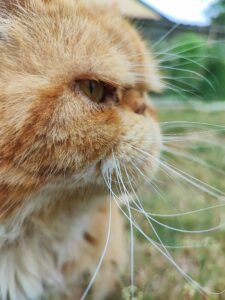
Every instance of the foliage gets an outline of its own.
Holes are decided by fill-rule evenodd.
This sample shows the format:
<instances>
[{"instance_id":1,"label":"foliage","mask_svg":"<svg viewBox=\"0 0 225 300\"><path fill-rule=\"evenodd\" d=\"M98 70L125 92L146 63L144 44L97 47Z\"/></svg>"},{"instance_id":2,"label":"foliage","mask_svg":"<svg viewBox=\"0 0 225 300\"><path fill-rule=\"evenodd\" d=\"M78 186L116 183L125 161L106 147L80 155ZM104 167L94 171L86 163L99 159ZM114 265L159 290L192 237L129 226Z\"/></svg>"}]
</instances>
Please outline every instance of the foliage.
<instances>
[{"instance_id":1,"label":"foliage","mask_svg":"<svg viewBox=\"0 0 225 300\"><path fill-rule=\"evenodd\" d=\"M225 59L224 61L225 46L224 42L219 42L219 41L215 43L214 43L208 47L208 57L206 65L208 72L210 72L209 77L206 73L206 75L208 79L211 83L211 87L206 81L201 81L201 89L204 93L203 98L207 99L216 100L225 100L225 86L224 82L225 76Z\"/></svg>"},{"instance_id":2,"label":"foliage","mask_svg":"<svg viewBox=\"0 0 225 300\"><path fill-rule=\"evenodd\" d=\"M218 0L210 7L209 12L209 13L212 17L212 23L214 24L221 25L225 25L225 0Z\"/></svg>"},{"instance_id":3,"label":"foliage","mask_svg":"<svg viewBox=\"0 0 225 300\"><path fill-rule=\"evenodd\" d=\"M163 74L166 79L168 89L167 94L175 95L182 99L198 98L204 100L225 100L225 87L224 83L225 73L225 63L224 59L225 43L218 41L211 41L204 36L197 33L185 33L176 36L160 45L162 58L161 56Z\"/></svg>"}]
</instances>

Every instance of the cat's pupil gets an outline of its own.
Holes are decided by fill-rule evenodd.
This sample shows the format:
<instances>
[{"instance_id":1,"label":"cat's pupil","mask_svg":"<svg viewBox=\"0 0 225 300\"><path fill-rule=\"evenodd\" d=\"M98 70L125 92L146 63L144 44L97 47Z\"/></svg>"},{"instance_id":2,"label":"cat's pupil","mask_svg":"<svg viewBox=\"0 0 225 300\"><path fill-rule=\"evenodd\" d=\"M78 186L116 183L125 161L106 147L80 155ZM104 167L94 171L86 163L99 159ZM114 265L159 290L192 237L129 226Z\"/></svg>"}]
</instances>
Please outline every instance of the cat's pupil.
<instances>
[{"instance_id":1,"label":"cat's pupil","mask_svg":"<svg viewBox=\"0 0 225 300\"><path fill-rule=\"evenodd\" d=\"M89 90L92 95L94 91L97 86L95 82L93 81L89 81Z\"/></svg>"}]
</instances>

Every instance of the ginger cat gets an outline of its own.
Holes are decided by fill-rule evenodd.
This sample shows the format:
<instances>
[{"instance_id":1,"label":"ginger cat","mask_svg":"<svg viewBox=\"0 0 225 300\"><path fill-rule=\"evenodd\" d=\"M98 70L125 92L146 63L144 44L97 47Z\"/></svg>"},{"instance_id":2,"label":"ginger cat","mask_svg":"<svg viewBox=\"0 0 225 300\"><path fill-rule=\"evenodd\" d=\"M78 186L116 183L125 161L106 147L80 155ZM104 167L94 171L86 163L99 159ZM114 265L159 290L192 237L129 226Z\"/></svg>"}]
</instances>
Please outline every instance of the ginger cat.
<instances>
[{"instance_id":1,"label":"ginger cat","mask_svg":"<svg viewBox=\"0 0 225 300\"><path fill-rule=\"evenodd\" d=\"M156 164L143 158L140 151L147 152L153 157L158 157L160 149L160 132L154 111L147 99L147 92L160 90L161 86L156 64L135 29L112 8L99 6L86 1L64 0L0 0L0 261L0 300L80 299L85 288L83 277L88 274L90 278L95 271L106 243L108 229L110 224L110 236L99 273L92 288L92 297L97 300L104 299L115 287L118 279L125 266L127 253L123 223L116 200L110 192L114 191L119 197L120 191L116 190L116 168L121 167L121 176L125 176L124 169L133 174L138 172L133 167L134 162L146 176L152 176ZM141 187L143 180L136 174L136 180Z\"/></svg>"}]
</instances>

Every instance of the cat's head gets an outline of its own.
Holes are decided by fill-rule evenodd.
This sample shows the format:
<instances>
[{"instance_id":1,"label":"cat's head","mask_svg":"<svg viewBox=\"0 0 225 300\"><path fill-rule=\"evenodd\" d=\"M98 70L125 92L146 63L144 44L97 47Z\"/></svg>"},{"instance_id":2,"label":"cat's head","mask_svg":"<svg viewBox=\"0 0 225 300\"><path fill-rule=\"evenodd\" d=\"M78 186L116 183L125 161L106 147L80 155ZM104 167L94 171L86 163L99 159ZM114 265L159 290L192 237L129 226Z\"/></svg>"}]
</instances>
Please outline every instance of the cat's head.
<instances>
[{"instance_id":1,"label":"cat's head","mask_svg":"<svg viewBox=\"0 0 225 300\"><path fill-rule=\"evenodd\" d=\"M82 185L105 185L103 177L112 172L117 163L133 176L140 171L146 174L152 174L160 148L160 133L155 114L147 98L149 91L158 91L161 87L156 64L139 35L124 19L111 9L88 4L83 1L63 0L45 0L1 1L0 24L0 171L1 175L0 188L0 206L10 208L12 201L20 203L27 195L51 183L66 179L74 181L83 176ZM151 159L146 160L146 152Z\"/></svg>"}]
</instances>

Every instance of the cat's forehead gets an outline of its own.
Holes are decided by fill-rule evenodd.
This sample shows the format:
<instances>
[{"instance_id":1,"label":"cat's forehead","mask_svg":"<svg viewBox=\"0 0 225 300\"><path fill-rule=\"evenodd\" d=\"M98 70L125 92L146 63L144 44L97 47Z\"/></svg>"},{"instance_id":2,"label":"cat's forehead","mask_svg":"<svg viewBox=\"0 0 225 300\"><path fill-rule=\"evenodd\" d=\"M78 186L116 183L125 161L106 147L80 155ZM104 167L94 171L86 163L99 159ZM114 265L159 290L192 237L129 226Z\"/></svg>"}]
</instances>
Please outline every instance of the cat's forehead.
<instances>
[{"instance_id":1,"label":"cat's forehead","mask_svg":"<svg viewBox=\"0 0 225 300\"><path fill-rule=\"evenodd\" d=\"M73 76L75 78L92 78L108 82L112 84L126 87L139 85L147 89L150 82L149 74L154 73L154 66L149 64L145 48L137 33L133 30L131 26L119 16L111 12L106 9L95 6L88 6L81 1L76 2L71 0L59 1L50 1L51 4L36 5L37 1L29 0L32 3L31 7L21 8L19 14L11 18L11 25L9 29L10 42L7 53L17 48L17 69L20 65L29 72L44 74L57 75L65 78Z\"/></svg>"}]
</instances>

